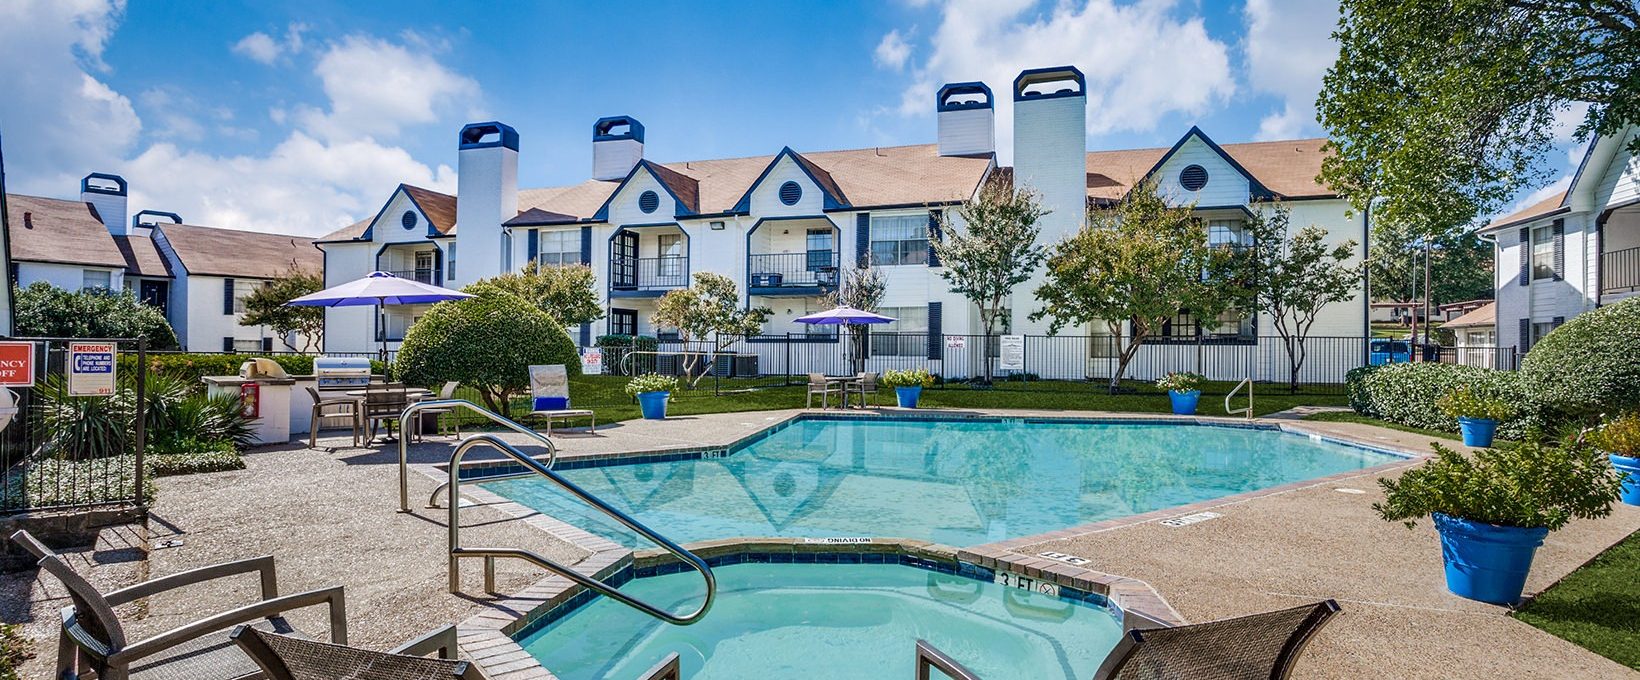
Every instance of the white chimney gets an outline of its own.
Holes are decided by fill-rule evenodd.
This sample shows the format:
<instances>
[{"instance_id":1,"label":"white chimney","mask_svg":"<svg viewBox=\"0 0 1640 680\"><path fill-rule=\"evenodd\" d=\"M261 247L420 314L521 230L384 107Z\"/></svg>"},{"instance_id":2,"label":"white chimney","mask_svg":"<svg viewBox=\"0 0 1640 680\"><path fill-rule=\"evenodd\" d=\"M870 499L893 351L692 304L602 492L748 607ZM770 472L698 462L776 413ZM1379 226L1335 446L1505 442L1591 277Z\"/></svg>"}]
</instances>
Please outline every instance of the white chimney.
<instances>
[{"instance_id":1,"label":"white chimney","mask_svg":"<svg viewBox=\"0 0 1640 680\"><path fill-rule=\"evenodd\" d=\"M154 226L160 223L161 219L179 225L183 224L182 218L176 213L151 210L138 211L132 218L130 226L130 234L136 236L150 236Z\"/></svg>"},{"instance_id":2,"label":"white chimney","mask_svg":"<svg viewBox=\"0 0 1640 680\"><path fill-rule=\"evenodd\" d=\"M639 121L629 116L613 116L599 119L594 125L593 146L593 164L592 177L596 180L623 180L643 158L644 128Z\"/></svg>"},{"instance_id":3,"label":"white chimney","mask_svg":"<svg viewBox=\"0 0 1640 680\"><path fill-rule=\"evenodd\" d=\"M127 235L127 218L128 186L126 180L116 175L94 172L82 179L81 200L92 205L103 223L110 233L116 235Z\"/></svg>"},{"instance_id":4,"label":"white chimney","mask_svg":"<svg viewBox=\"0 0 1640 680\"><path fill-rule=\"evenodd\" d=\"M937 96L938 154L944 156L986 155L995 151L994 111L992 91L982 82L948 83L940 89Z\"/></svg>"},{"instance_id":5,"label":"white chimney","mask_svg":"<svg viewBox=\"0 0 1640 680\"><path fill-rule=\"evenodd\" d=\"M1052 244L1082 230L1086 221L1086 97L1084 75L1072 65L1022 71L1013 82L1014 122L1014 179L1016 187L1030 189L1038 193L1042 206L1051 212L1040 219L1039 244ZM1029 295L1015 295L1014 319L1026 319L1034 302ZM1046 322L1025 324L1013 332L1046 332ZM1044 278L1039 269L1023 290L1034 290Z\"/></svg>"},{"instance_id":6,"label":"white chimney","mask_svg":"<svg viewBox=\"0 0 1640 680\"><path fill-rule=\"evenodd\" d=\"M512 248L503 246L503 240L512 238L501 224L517 216L517 175L519 136L514 129L500 122L492 121L465 125L459 136L456 236L460 266L455 275L450 277L449 284L470 282L511 271L511 263L502 261L502 257L511 255Z\"/></svg>"}]
</instances>

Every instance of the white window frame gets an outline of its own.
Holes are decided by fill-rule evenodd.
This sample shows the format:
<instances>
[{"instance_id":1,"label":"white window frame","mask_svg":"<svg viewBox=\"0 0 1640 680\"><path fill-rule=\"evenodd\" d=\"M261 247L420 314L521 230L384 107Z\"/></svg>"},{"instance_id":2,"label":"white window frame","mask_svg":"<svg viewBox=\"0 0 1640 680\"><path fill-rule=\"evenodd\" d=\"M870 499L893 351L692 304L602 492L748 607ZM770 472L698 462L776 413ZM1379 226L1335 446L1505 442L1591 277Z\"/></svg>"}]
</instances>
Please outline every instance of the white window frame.
<instances>
[{"instance_id":1,"label":"white window frame","mask_svg":"<svg viewBox=\"0 0 1640 680\"><path fill-rule=\"evenodd\" d=\"M82 272L82 290L94 290L98 289L102 290L113 291L113 271L96 269L84 269ZM100 284L92 280L100 275Z\"/></svg>"},{"instance_id":2,"label":"white window frame","mask_svg":"<svg viewBox=\"0 0 1640 680\"><path fill-rule=\"evenodd\" d=\"M871 215L869 256L873 266L928 266L928 215L923 213L904 215ZM892 255L884 251L893 250Z\"/></svg>"},{"instance_id":3,"label":"white window frame","mask_svg":"<svg viewBox=\"0 0 1640 680\"><path fill-rule=\"evenodd\" d=\"M1534 228L1530 232L1530 242L1524 245L1529 249L1532 281L1547 280L1553 280L1555 276L1554 259L1554 241L1553 228L1548 226Z\"/></svg>"},{"instance_id":4,"label":"white window frame","mask_svg":"<svg viewBox=\"0 0 1640 680\"><path fill-rule=\"evenodd\" d=\"M581 264L580 234L578 230L543 230L538 232L536 259L539 266L557 266Z\"/></svg>"}]
</instances>

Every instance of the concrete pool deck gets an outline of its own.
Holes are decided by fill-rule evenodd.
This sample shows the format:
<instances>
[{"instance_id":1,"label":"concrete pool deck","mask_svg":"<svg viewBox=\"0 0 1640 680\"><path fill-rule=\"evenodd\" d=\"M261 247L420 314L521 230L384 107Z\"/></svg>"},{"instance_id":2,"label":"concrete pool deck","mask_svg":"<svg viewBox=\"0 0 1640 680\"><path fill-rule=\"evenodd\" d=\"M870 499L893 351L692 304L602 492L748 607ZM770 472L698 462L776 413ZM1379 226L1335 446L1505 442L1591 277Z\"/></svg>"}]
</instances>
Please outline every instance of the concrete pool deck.
<instances>
[{"instance_id":1,"label":"concrete pool deck","mask_svg":"<svg viewBox=\"0 0 1640 680\"><path fill-rule=\"evenodd\" d=\"M1635 672L1506 616L1506 610L1445 594L1435 533L1426 521L1413 531L1378 519L1369 506L1380 497L1373 473L1209 504L1220 517L1183 527L1167 527L1151 519L1106 525L1093 532L1009 545L1015 559L1030 559L1047 550L1084 557L1093 568L1149 582L1186 621L1204 621L1333 597L1345 611L1316 638L1299 669L1298 677L1640 677ZM545 571L502 560L498 590L516 599L476 595L481 590L477 560L464 569L465 597L445 593L445 511L422 508L434 483L423 474L410 475L412 513L397 513L397 448L316 450L293 446L250 453L247 470L161 479L147 533L129 528L105 532L100 550L75 553L76 564L108 588L209 563L271 553L278 559L281 593L339 584L346 586L352 644L381 649L437 625L470 621L472 617L510 618L544 580ZM787 410L688 416L662 422L632 421L601 426L596 434L553 434L564 457L723 446L802 412ZM462 514L465 543L527 547L587 571L607 570L617 558L558 539L530 525L541 518L521 517L480 504ZM1640 508L1620 506L1609 519L1579 522L1551 535L1538 556L1527 589L1535 593L1640 527ZM27 573L5 577L4 620L23 622L37 654L23 677L47 677L56 642L55 610L66 602L59 584ZM126 609L137 637L158 632L192 618L248 601L254 585L247 579L230 587L204 587L150 599ZM1266 417L1260 422L1288 422L1310 432L1382 446L1427 452L1425 437L1353 423L1301 422ZM423 466L448 460L450 440L434 438L411 447L411 462ZM540 677L517 658L485 659L493 678ZM986 410L986 414L1014 416L1146 417L1096 412ZM292 615L297 624L323 631L318 611Z\"/></svg>"}]
</instances>

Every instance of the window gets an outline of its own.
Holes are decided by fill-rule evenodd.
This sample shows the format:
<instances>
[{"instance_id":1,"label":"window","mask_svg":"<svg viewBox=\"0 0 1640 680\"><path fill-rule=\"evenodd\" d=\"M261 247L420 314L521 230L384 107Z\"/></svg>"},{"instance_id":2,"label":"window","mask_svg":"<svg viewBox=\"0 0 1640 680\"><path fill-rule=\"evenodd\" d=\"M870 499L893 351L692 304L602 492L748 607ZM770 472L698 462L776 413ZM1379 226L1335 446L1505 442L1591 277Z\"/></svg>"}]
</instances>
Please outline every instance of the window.
<instances>
[{"instance_id":1,"label":"window","mask_svg":"<svg viewBox=\"0 0 1640 680\"><path fill-rule=\"evenodd\" d=\"M1535 345L1545 336L1555 328L1555 324L1551 322L1534 322L1531 327L1531 345Z\"/></svg>"},{"instance_id":2,"label":"window","mask_svg":"<svg viewBox=\"0 0 1640 680\"><path fill-rule=\"evenodd\" d=\"M637 314L636 310L620 309L611 309L609 327L609 333L616 335L637 335Z\"/></svg>"},{"instance_id":3,"label":"window","mask_svg":"<svg viewBox=\"0 0 1640 680\"><path fill-rule=\"evenodd\" d=\"M1203 320L1188 311L1181 311L1170 320L1165 322L1155 336L1158 342L1194 343L1200 340L1211 343L1252 342L1255 338L1255 329L1254 318L1233 311L1223 313L1211 319Z\"/></svg>"},{"instance_id":4,"label":"window","mask_svg":"<svg viewBox=\"0 0 1640 680\"><path fill-rule=\"evenodd\" d=\"M111 290L111 272L106 270L83 270L82 279L82 289L92 289Z\"/></svg>"},{"instance_id":5,"label":"window","mask_svg":"<svg viewBox=\"0 0 1640 680\"><path fill-rule=\"evenodd\" d=\"M833 231L828 228L823 229L809 229L806 234L806 267L808 271L829 271L833 268L834 242Z\"/></svg>"},{"instance_id":6,"label":"window","mask_svg":"<svg viewBox=\"0 0 1640 680\"><path fill-rule=\"evenodd\" d=\"M918 215L871 217L870 239L871 262L875 265L927 265L928 218L926 214Z\"/></svg>"},{"instance_id":7,"label":"window","mask_svg":"<svg viewBox=\"0 0 1640 680\"><path fill-rule=\"evenodd\" d=\"M1554 279L1555 275L1554 264L1554 239L1551 227L1541 227L1531 231L1531 252L1532 280Z\"/></svg>"},{"instance_id":8,"label":"window","mask_svg":"<svg viewBox=\"0 0 1640 680\"><path fill-rule=\"evenodd\" d=\"M541 266L561 266L581 263L581 258L579 232L575 230L559 230L555 231L540 231L538 239L538 250L535 257Z\"/></svg>"},{"instance_id":9,"label":"window","mask_svg":"<svg viewBox=\"0 0 1640 680\"><path fill-rule=\"evenodd\" d=\"M229 279L224 284L233 286L233 310L235 314L242 314L246 312L245 300L251 293L265 285L265 281L252 281L240 279Z\"/></svg>"},{"instance_id":10,"label":"window","mask_svg":"<svg viewBox=\"0 0 1640 680\"><path fill-rule=\"evenodd\" d=\"M871 351L873 355L884 356L921 356L927 353L928 311L926 306L881 308L878 313L895 318L895 322L887 324L878 324L871 326Z\"/></svg>"},{"instance_id":11,"label":"window","mask_svg":"<svg viewBox=\"0 0 1640 680\"><path fill-rule=\"evenodd\" d=\"M681 277L683 266L683 249L682 236L678 234L658 234L657 239L657 247L661 258L659 262L658 275L665 277Z\"/></svg>"},{"instance_id":12,"label":"window","mask_svg":"<svg viewBox=\"0 0 1640 680\"><path fill-rule=\"evenodd\" d=\"M414 255L414 280L423 283L431 284L435 283L434 251L417 251Z\"/></svg>"},{"instance_id":13,"label":"window","mask_svg":"<svg viewBox=\"0 0 1640 680\"><path fill-rule=\"evenodd\" d=\"M450 279L454 279L456 275L456 258L457 252L456 247L456 243L452 242L446 246L447 274Z\"/></svg>"},{"instance_id":14,"label":"window","mask_svg":"<svg viewBox=\"0 0 1640 680\"><path fill-rule=\"evenodd\" d=\"M1252 245L1252 236L1245 228L1245 224L1242 220L1232 219L1216 219L1208 221L1209 244L1213 246L1229 246L1235 248L1244 248Z\"/></svg>"},{"instance_id":15,"label":"window","mask_svg":"<svg viewBox=\"0 0 1640 680\"><path fill-rule=\"evenodd\" d=\"M232 340L232 347L235 352L261 352L263 349L263 341L259 338L248 339L236 338Z\"/></svg>"}]
</instances>

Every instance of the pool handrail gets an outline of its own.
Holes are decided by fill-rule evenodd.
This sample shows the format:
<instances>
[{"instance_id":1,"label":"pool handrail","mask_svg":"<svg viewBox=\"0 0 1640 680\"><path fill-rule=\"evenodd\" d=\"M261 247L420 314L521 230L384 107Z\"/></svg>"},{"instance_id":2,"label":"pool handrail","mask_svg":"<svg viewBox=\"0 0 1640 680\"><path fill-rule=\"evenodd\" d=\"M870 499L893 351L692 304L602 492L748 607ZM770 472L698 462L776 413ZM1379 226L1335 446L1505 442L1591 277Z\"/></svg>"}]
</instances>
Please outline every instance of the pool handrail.
<instances>
[{"instance_id":1,"label":"pool handrail","mask_svg":"<svg viewBox=\"0 0 1640 680\"><path fill-rule=\"evenodd\" d=\"M547 458L546 467L550 468L556 461L558 453L556 446L545 436L512 420L464 399L439 399L416 402L409 405L399 415L399 427L401 435L399 441L399 480L400 512L406 513L410 512L409 504L408 459L409 430L406 426L414 414L427 409L452 409L462 407L473 411L500 425L531 438L547 450Z\"/></svg>"},{"instance_id":2,"label":"pool handrail","mask_svg":"<svg viewBox=\"0 0 1640 680\"><path fill-rule=\"evenodd\" d=\"M952 680L980 680L977 675L924 640L918 639L915 644L916 654L916 671L915 676L917 680L930 680L934 677L931 672L936 669Z\"/></svg>"},{"instance_id":3,"label":"pool handrail","mask_svg":"<svg viewBox=\"0 0 1640 680\"><path fill-rule=\"evenodd\" d=\"M493 591L495 587L495 558L506 557L521 559L566 578L586 588L661 620L678 625L697 623L709 610L715 598L716 580L711 568L704 560L572 482L492 433L479 433L465 438L451 455L447 490L449 555L449 592L460 593L459 560L464 557L484 557L486 590ZM679 616L621 592L615 587L526 549L510 548L470 548L462 545L460 539L460 463L467 451L481 445L491 446L537 475L544 477L579 499L675 556L702 575L706 586L704 600L696 611Z\"/></svg>"},{"instance_id":4,"label":"pool handrail","mask_svg":"<svg viewBox=\"0 0 1640 680\"><path fill-rule=\"evenodd\" d=\"M1224 405L1227 415L1233 415L1244 414L1249 421L1253 418L1253 383L1251 377L1242 380L1225 397ZM1247 407L1240 409L1232 409L1231 402L1236 393L1240 391L1243 387L1247 387Z\"/></svg>"}]
</instances>

